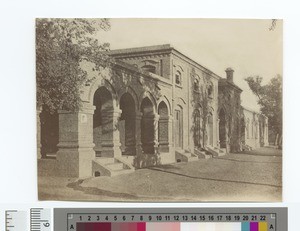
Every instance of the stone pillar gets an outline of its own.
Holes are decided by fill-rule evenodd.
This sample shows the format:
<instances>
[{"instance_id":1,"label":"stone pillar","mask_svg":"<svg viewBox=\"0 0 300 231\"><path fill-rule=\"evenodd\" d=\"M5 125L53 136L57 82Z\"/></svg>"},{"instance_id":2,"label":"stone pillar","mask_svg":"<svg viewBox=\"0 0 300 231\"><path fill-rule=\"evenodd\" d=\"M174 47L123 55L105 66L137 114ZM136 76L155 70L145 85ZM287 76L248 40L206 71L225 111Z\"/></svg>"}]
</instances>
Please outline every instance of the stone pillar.
<instances>
[{"instance_id":1,"label":"stone pillar","mask_svg":"<svg viewBox=\"0 0 300 231\"><path fill-rule=\"evenodd\" d=\"M78 177L83 178L92 176L92 161L95 157L94 145L93 140L93 115L95 107L90 105L84 105L82 109L75 112L71 112L63 110L59 110L59 140L57 156L58 166L59 175L67 177Z\"/></svg>"},{"instance_id":2,"label":"stone pillar","mask_svg":"<svg viewBox=\"0 0 300 231\"><path fill-rule=\"evenodd\" d=\"M175 158L175 149L173 139L173 116L170 115L168 121L168 135L169 149L169 153L173 153L174 155L174 160Z\"/></svg>"},{"instance_id":3,"label":"stone pillar","mask_svg":"<svg viewBox=\"0 0 300 231\"><path fill-rule=\"evenodd\" d=\"M159 117L160 117L156 112L153 116L154 130L154 135L153 139L154 147L154 152L155 154L158 153L159 144L158 139L158 129Z\"/></svg>"},{"instance_id":4,"label":"stone pillar","mask_svg":"<svg viewBox=\"0 0 300 231\"><path fill-rule=\"evenodd\" d=\"M42 158L41 149L42 145L41 144L41 125L40 116L42 109L42 107L37 107L36 112L36 118L37 126L36 124L37 128L36 127L37 131L37 158L40 159Z\"/></svg>"},{"instance_id":5,"label":"stone pillar","mask_svg":"<svg viewBox=\"0 0 300 231\"><path fill-rule=\"evenodd\" d=\"M143 115L142 118L142 125L141 129L143 134L143 137L141 137L142 141L142 149L144 154L157 153L158 149L158 125L159 115L157 114L152 114L148 115Z\"/></svg>"},{"instance_id":6,"label":"stone pillar","mask_svg":"<svg viewBox=\"0 0 300 231\"><path fill-rule=\"evenodd\" d=\"M121 114L121 110L119 109L112 109L114 110L110 110L104 111L102 113L102 124L101 144L102 148L101 152L101 156L108 157L121 157L121 152L120 145L121 147L120 138L120 133L118 127L118 122Z\"/></svg>"},{"instance_id":7,"label":"stone pillar","mask_svg":"<svg viewBox=\"0 0 300 231\"><path fill-rule=\"evenodd\" d=\"M165 152L169 152L170 146L171 141L172 143L172 133L170 133L170 130L172 130L172 121L170 121L170 116L160 116L159 121L159 132L158 136L159 148L159 152L161 153Z\"/></svg>"},{"instance_id":8,"label":"stone pillar","mask_svg":"<svg viewBox=\"0 0 300 231\"><path fill-rule=\"evenodd\" d=\"M217 130L216 135L217 133L217 140L216 138L217 142L217 147L220 148L221 147L220 142L219 127L220 120L218 117L217 122Z\"/></svg>"},{"instance_id":9,"label":"stone pillar","mask_svg":"<svg viewBox=\"0 0 300 231\"><path fill-rule=\"evenodd\" d=\"M142 151L141 134L141 123L142 113L140 112L136 112L135 123L135 134L136 156L140 156L142 155Z\"/></svg>"}]
</instances>

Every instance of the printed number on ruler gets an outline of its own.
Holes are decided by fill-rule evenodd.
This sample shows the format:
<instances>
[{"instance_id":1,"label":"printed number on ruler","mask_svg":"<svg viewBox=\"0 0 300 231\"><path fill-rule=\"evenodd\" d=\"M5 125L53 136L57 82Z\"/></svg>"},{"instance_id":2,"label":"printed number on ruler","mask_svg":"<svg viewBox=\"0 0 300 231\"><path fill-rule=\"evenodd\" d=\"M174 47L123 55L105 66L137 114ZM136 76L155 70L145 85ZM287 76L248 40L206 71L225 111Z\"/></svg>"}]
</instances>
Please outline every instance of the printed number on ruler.
<instances>
[{"instance_id":1,"label":"printed number on ruler","mask_svg":"<svg viewBox=\"0 0 300 231\"><path fill-rule=\"evenodd\" d=\"M51 209L37 208L32 208L30 211L30 230L33 231L50 231L52 230L51 223Z\"/></svg>"}]
</instances>

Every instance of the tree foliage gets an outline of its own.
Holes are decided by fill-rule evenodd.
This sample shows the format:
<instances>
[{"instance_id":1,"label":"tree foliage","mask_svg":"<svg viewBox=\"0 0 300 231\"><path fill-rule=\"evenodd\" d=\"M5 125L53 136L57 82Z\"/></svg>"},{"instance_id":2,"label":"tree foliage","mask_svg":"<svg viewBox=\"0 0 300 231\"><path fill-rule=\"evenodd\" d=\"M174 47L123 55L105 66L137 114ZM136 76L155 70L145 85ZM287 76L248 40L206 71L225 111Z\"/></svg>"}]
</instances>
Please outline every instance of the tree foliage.
<instances>
[{"instance_id":1,"label":"tree foliage","mask_svg":"<svg viewBox=\"0 0 300 231\"><path fill-rule=\"evenodd\" d=\"M256 77L251 76L246 78L245 80L248 84L253 93L258 97L258 103L261 107L261 112L268 117L269 123L269 127L274 130L277 134L282 135L282 78L279 74L276 77L272 78L268 84L262 85L263 78L259 76L254 76Z\"/></svg>"},{"instance_id":2,"label":"tree foliage","mask_svg":"<svg viewBox=\"0 0 300 231\"><path fill-rule=\"evenodd\" d=\"M109 43L103 43L101 45L94 35L101 30L110 30L110 24L108 19L44 19L36 19L36 69L37 91L37 106L46 106L52 112L60 109L71 110L75 110L79 108L81 104L80 97L80 87L88 81L89 81L87 72L82 69L80 64L84 61L93 62L96 70L108 65L108 58L104 51L109 50Z\"/></svg>"}]
</instances>

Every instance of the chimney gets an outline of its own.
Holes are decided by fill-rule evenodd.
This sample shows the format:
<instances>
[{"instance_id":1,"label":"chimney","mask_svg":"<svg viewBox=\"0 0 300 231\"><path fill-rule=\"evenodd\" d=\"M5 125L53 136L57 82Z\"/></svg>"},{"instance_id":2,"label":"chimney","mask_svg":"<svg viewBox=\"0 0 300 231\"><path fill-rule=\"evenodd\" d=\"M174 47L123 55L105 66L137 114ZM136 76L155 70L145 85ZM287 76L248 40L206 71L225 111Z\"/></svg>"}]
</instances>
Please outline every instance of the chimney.
<instances>
[{"instance_id":1,"label":"chimney","mask_svg":"<svg viewBox=\"0 0 300 231\"><path fill-rule=\"evenodd\" d=\"M233 74L234 70L232 68L228 67L225 71L226 72L226 76L228 81L233 83Z\"/></svg>"}]
</instances>

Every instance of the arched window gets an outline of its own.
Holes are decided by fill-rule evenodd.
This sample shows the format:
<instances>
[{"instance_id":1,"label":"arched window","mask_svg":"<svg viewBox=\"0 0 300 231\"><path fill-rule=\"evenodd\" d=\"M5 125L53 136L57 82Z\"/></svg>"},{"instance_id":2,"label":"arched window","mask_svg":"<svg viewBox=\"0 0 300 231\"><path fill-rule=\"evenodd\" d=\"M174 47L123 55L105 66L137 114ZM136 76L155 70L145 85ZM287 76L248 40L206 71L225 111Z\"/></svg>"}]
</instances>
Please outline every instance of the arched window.
<instances>
[{"instance_id":1,"label":"arched window","mask_svg":"<svg viewBox=\"0 0 300 231\"><path fill-rule=\"evenodd\" d=\"M195 77L194 84L194 91L199 91L199 80L196 78Z\"/></svg>"},{"instance_id":2,"label":"arched window","mask_svg":"<svg viewBox=\"0 0 300 231\"><path fill-rule=\"evenodd\" d=\"M211 98L213 98L213 87L212 83L210 83L207 88L208 97Z\"/></svg>"},{"instance_id":3,"label":"arched window","mask_svg":"<svg viewBox=\"0 0 300 231\"><path fill-rule=\"evenodd\" d=\"M179 71L177 71L175 75L175 81L176 85L180 85L181 87L182 83L182 79L181 72Z\"/></svg>"},{"instance_id":4,"label":"arched window","mask_svg":"<svg viewBox=\"0 0 300 231\"><path fill-rule=\"evenodd\" d=\"M198 109L197 108L194 112L194 143L195 147L200 148L201 146L201 123L200 110Z\"/></svg>"},{"instance_id":5,"label":"arched window","mask_svg":"<svg viewBox=\"0 0 300 231\"><path fill-rule=\"evenodd\" d=\"M145 71L147 71L155 74L156 72L156 67L152 65L146 65L141 68Z\"/></svg>"}]
</instances>

